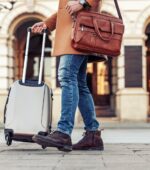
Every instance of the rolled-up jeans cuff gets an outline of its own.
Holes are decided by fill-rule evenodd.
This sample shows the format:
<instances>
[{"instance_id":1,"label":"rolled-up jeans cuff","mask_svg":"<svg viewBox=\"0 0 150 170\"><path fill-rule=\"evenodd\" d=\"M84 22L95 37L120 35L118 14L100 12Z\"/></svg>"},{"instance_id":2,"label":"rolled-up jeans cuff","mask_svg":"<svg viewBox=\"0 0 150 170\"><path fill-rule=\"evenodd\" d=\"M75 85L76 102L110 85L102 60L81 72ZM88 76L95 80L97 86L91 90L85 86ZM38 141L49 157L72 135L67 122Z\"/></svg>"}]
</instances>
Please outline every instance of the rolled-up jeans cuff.
<instances>
[{"instance_id":1,"label":"rolled-up jeans cuff","mask_svg":"<svg viewBox=\"0 0 150 170\"><path fill-rule=\"evenodd\" d=\"M99 130L99 128L95 128L97 127L93 128L95 127L91 128L85 128L87 127L83 128L87 131L95 131Z\"/></svg>"},{"instance_id":2,"label":"rolled-up jeans cuff","mask_svg":"<svg viewBox=\"0 0 150 170\"><path fill-rule=\"evenodd\" d=\"M61 132L67 135L71 136L71 134L70 133L63 130L59 128L57 128L57 131Z\"/></svg>"}]
</instances>

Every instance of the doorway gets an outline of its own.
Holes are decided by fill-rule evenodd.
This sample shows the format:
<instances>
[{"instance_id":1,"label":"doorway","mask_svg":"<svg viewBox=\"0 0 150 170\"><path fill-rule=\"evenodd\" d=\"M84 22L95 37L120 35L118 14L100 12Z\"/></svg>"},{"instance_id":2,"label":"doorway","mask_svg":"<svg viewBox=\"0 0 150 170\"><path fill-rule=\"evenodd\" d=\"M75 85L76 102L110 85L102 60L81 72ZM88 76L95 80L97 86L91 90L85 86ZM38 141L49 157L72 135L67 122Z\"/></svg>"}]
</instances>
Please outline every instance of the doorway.
<instances>
[{"instance_id":1,"label":"doorway","mask_svg":"<svg viewBox=\"0 0 150 170\"><path fill-rule=\"evenodd\" d=\"M112 60L110 57L108 61L107 61L96 63L89 63L87 69L87 80L88 86L91 92L94 99L95 106L97 117L114 117L115 115L114 109L113 111L111 108L111 104L112 86Z\"/></svg>"},{"instance_id":2,"label":"doorway","mask_svg":"<svg viewBox=\"0 0 150 170\"><path fill-rule=\"evenodd\" d=\"M15 67L14 72L14 78L17 79L21 79L22 77L23 68L24 62L25 48L26 44L27 28L32 26L35 23L41 21L41 20L33 18L28 18L28 20L26 20L19 25L14 32L14 37L15 37L13 41L14 57L14 63ZM43 36L39 34L35 34L31 35L29 51L29 55L28 62L26 78L27 79L37 80L38 79L40 63L41 52L42 40ZM50 70L49 72L50 66L50 55L52 43L48 36L46 38L46 42L44 66L43 76L42 78L44 81L46 77L50 76Z\"/></svg>"}]
</instances>

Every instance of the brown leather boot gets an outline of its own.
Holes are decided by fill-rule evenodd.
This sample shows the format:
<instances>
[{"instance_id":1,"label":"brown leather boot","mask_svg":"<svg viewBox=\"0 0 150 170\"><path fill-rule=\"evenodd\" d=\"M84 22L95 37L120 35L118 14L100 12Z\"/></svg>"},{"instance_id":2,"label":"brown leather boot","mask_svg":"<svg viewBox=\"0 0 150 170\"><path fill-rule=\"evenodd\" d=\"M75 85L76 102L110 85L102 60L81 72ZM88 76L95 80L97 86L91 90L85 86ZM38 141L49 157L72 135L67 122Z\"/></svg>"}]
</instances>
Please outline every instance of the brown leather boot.
<instances>
[{"instance_id":1,"label":"brown leather boot","mask_svg":"<svg viewBox=\"0 0 150 170\"><path fill-rule=\"evenodd\" d=\"M72 151L72 143L71 138L70 136L59 131L55 131L50 134L46 136L38 135L33 136L33 141L41 145L42 145L43 148L50 147L55 147L62 151L66 151L67 152Z\"/></svg>"},{"instance_id":2,"label":"brown leather boot","mask_svg":"<svg viewBox=\"0 0 150 170\"><path fill-rule=\"evenodd\" d=\"M103 139L102 141L101 135L101 131L97 131L99 130L95 131L86 131L83 138L77 143L73 145L73 150L104 150Z\"/></svg>"}]
</instances>

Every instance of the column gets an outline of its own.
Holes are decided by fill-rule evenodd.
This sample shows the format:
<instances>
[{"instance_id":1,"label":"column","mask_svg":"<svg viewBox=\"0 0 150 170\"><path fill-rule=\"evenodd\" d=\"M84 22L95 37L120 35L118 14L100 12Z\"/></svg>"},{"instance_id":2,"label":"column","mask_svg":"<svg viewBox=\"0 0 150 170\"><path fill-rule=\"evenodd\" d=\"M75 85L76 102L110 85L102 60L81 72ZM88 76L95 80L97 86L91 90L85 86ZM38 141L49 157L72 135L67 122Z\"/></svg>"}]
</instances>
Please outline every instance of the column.
<instances>
[{"instance_id":1,"label":"column","mask_svg":"<svg viewBox=\"0 0 150 170\"><path fill-rule=\"evenodd\" d=\"M145 121L147 120L148 112L148 94L146 88L146 66L145 53L146 51L144 47L144 42L143 37L137 37L139 38L134 37L136 38L127 39L125 40L125 44L124 44L122 56L118 58L118 90L116 94L117 96L116 107L116 111L119 118L123 121L127 120L132 121Z\"/></svg>"},{"instance_id":2,"label":"column","mask_svg":"<svg viewBox=\"0 0 150 170\"><path fill-rule=\"evenodd\" d=\"M0 35L0 50L1 48L0 53L0 104L1 102L0 107L0 122L4 121L3 120L3 116L5 101L6 101L7 91L9 87L9 60L8 56L7 39L8 39L7 35Z\"/></svg>"}]
</instances>

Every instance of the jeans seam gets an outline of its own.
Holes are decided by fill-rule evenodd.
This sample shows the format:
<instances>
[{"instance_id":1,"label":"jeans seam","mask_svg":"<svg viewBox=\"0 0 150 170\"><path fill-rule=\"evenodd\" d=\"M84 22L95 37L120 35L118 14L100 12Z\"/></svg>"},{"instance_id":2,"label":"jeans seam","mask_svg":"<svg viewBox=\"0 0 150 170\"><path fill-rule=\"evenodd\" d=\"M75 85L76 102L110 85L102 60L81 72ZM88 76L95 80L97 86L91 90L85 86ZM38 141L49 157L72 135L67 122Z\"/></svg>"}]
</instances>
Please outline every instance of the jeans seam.
<instances>
[{"instance_id":1,"label":"jeans seam","mask_svg":"<svg viewBox=\"0 0 150 170\"><path fill-rule=\"evenodd\" d=\"M73 110L73 86L71 81L70 83L72 87L72 96L71 109L71 114ZM73 55L71 56L70 65L70 69L69 67L71 73L71 62ZM70 117L72 120L72 113ZM70 73L70 75L71 75L71 74ZM70 121L71 123L71 120Z\"/></svg>"}]
</instances>

